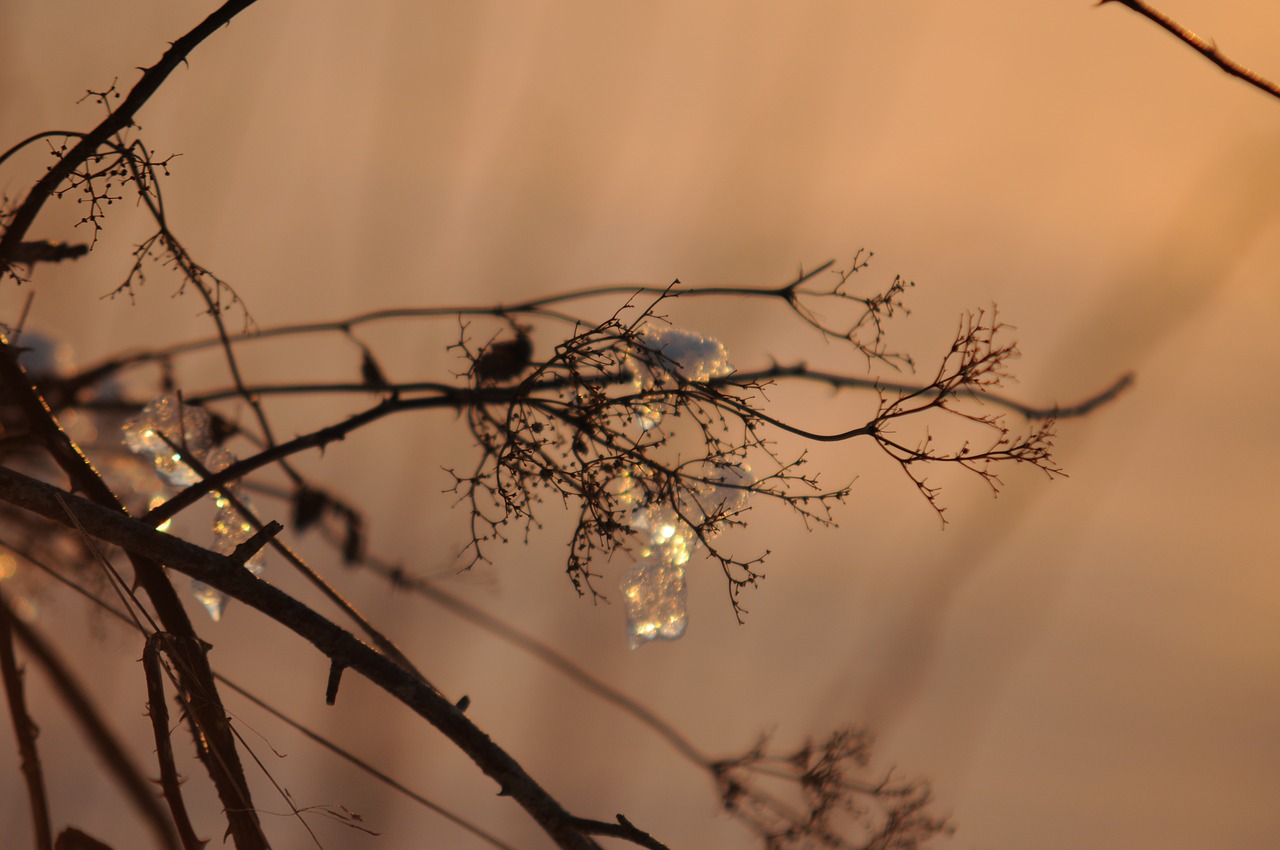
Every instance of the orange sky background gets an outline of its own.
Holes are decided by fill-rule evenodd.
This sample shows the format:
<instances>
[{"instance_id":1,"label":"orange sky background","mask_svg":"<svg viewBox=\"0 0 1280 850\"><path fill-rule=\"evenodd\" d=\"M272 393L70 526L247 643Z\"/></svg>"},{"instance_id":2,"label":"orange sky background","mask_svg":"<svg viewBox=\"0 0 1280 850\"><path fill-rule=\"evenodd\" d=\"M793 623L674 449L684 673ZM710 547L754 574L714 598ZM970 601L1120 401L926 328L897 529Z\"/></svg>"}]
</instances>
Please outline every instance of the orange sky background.
<instances>
[{"instance_id":1,"label":"orange sky background","mask_svg":"<svg viewBox=\"0 0 1280 850\"><path fill-rule=\"evenodd\" d=\"M779 285L804 266L875 250L868 286L902 275L918 283L892 338L930 370L964 310L998 304L1023 348L1012 393L1032 403L1072 402L1134 369L1137 384L1111 407L1059 429L1064 480L1012 469L997 500L978 481L938 473L951 525L945 530L895 466L869 445L844 444L815 453L833 484L858 477L838 529L809 534L784 514L762 508L741 541L774 550L744 627L734 623L718 568L691 569L689 632L682 641L627 650L621 607L576 599L561 571L566 529L553 515L531 545L501 548L493 565L453 578L453 557L465 538L440 467L468 456L464 430L450 415L408 415L360 433L303 466L368 507L374 547L547 641L649 705L713 754L742 752L767 730L785 747L849 722L872 728L881 765L928 777L959 830L937 846L963 848L1254 848L1280 845L1280 566L1275 539L1280 420L1274 365L1280 361L1280 103L1228 77L1126 9L1080 2L624 2L312 3L261 2L198 50L140 116L144 137L158 153L179 152L164 187L171 221L197 259L234 284L260 326L335 318L378 307L497 302L607 282ZM358 573L335 578L448 694L470 694L472 717L573 811L607 819L619 811L675 848L753 847L748 835L718 811L707 777L673 755L652 733L481 631ZM441 737L352 675L333 709L321 704L327 666L301 643L234 604L220 625L202 624L216 665L431 797L524 848L551 844ZM83 90L133 82L210 4L3 3L0 8L0 137L8 143L47 128L87 129L100 115ZM157 271L136 299L98 300L121 280L145 222L123 209L85 262L39 272L30 324L73 341L82 364L119 349L205 335L208 320ZM360 812L381 839L320 824L325 847L484 847L423 809L411 808L231 695L227 705L287 759L250 737L299 804L341 804ZM129 733L145 734L137 639L86 617L82 603L49 593L39 619ZM31 674L59 826L68 820L123 848L132 822ZM678 324L722 339L739 369L798 359L839 367L839 354L761 304L673 307ZM1280 78L1280 6L1182 0L1160 6L1262 74ZM445 322L379 326L365 335L394 380L445 376L457 324ZM328 338L244 348L251 373L264 381L356 377L351 346ZM779 393L785 416L819 432L861 424L868 398ZM0 825L23 847L29 826L10 732L0 735ZM271 403L278 434L302 433L359 408L364 400ZM0 192L19 196L44 164L39 151L0 169ZM32 237L71 239L76 212L67 199L36 222ZM179 375L201 389L227 383L212 357ZM267 820L279 847L308 847L306 833L282 817ZM0 291L0 320L14 321L26 292ZM276 564L267 578L304 593ZM259 806L284 810L260 782Z\"/></svg>"}]
</instances>

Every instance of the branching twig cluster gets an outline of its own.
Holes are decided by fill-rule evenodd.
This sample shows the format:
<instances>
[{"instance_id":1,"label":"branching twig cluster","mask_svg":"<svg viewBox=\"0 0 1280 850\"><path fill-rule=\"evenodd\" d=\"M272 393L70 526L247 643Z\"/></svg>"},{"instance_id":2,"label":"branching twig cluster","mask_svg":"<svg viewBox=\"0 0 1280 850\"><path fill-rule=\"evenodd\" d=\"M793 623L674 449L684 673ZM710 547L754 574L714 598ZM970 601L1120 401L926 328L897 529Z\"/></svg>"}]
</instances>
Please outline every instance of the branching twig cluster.
<instances>
[{"instance_id":1,"label":"branching twig cluster","mask_svg":"<svg viewBox=\"0 0 1280 850\"><path fill-rule=\"evenodd\" d=\"M837 730L821 743L809 742L791 753L770 752L766 738L740 757L714 762L711 766L724 808L739 817L762 839L767 850L914 850L936 835L952 831L947 819L930 813L931 791L926 782L896 779L892 772L877 775L870 772L871 738L864 730L849 728Z\"/></svg>"},{"instance_id":2,"label":"branching twig cluster","mask_svg":"<svg viewBox=\"0 0 1280 850\"><path fill-rule=\"evenodd\" d=\"M331 662L327 698L336 700L343 670L355 670L410 707L459 747L562 848L598 848L598 836L656 849L665 845L623 815L605 821L576 815L556 800L465 714L468 700L447 700L408 659L283 540L281 526L240 498L241 489L277 498L299 534L318 529L338 545L340 562L378 569L394 586L413 588L550 664L658 732L678 753L712 777L723 805L771 848L915 848L949 826L931 813L928 785L869 773L869 737L852 728L780 756L762 742L740 757L712 760L659 717L532 639L367 552L368 517L342 493L295 470L291 459L393 415L442 409L460 414L477 451L468 464L452 463L447 482L470 521L470 536L459 567L492 558L493 543L527 540L551 509L571 515L564 568L578 593L599 599L605 566L619 552L679 564L702 552L723 570L734 615L743 619L742 592L760 583L765 552L736 553L721 532L745 525L753 503L781 503L807 526L830 525L851 488L821 482L794 441L833 442L864 438L899 466L941 518L945 510L928 470L956 466L998 490L1006 465L1027 464L1052 476L1063 474L1050 455L1056 420L1088 413L1127 387L1128 377L1072 406L1034 407L999 394L1017 352L993 308L968 314L930 378L912 382L916 360L888 346L889 320L904 313L909 282L898 276L879 291L855 292L872 255L859 250L844 271L826 262L777 287L609 285L502 304L402 308L308 324L257 328L247 316L239 332L228 330L223 315L240 301L231 286L196 260L170 227L159 182L170 164L136 138L138 112L194 48L253 2L230 0L180 39L126 92L113 85L87 95L107 113L90 131L41 131L0 154L0 162L41 141L55 160L19 202L0 204L0 276L24 283L38 265L75 259L95 246L109 208L132 192L153 225L112 294L135 295L152 262L178 275L178 291L195 290L214 326L211 336L172 347L127 351L76 374L23 369L22 346L0 341L0 542L97 602L112 587L124 616L145 638L141 667L151 702L151 736L163 807L124 754L109 759L163 846L199 847L175 765L165 701L175 698L240 849L269 846L239 756L248 750L223 706L205 645L176 593L171 573L186 573L302 635ZM730 297L772 305L867 369L846 374L796 365L736 370L720 343L669 323L681 299ZM189 442L184 426L158 436L171 463L187 468L189 480L143 493L116 441L79 440L60 426L65 414L118 419L145 411L156 397L172 398L182 423L188 410L208 413L213 447L236 446L215 465ZM49 845L52 833L37 749L16 663L15 644L37 659L87 725L95 714L40 637L0 597L0 669L18 736L38 844ZM377 322L459 321L459 375L389 381L376 348L356 338L355 328ZM283 384L252 380L240 369L240 348L280 339L297 347L336 333L357 351L359 378ZM771 386L795 382L877 393L875 412L835 434L809 430L794 411L775 411L768 400ZM268 410L273 396L344 393L366 399L366 408L286 441L274 437ZM219 552L155 530L212 494L251 535ZM351 632L245 569L250 557L268 544L336 603ZM82 245L27 238L45 200L77 196L90 235ZM182 358L208 348L222 351L226 386L175 387L173 377ZM1230 72L1266 86L1142 4L1114 0L1155 20ZM293 814L318 813L366 829L346 810L297 806L284 794ZM624 306L601 317L588 309L604 295ZM502 841L428 803L496 847ZM230 404L248 406L252 421L233 424ZM94 727L100 747L117 747L111 733ZM147 380L138 367L159 364L160 380Z\"/></svg>"}]
</instances>

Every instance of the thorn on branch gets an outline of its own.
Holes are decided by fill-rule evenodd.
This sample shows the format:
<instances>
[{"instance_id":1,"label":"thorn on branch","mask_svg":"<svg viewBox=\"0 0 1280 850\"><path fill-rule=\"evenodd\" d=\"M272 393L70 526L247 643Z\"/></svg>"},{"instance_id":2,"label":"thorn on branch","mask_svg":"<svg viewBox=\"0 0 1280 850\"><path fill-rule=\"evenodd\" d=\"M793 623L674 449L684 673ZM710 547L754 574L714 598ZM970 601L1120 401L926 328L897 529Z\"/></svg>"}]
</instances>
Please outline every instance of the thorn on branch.
<instances>
[{"instance_id":1,"label":"thorn on branch","mask_svg":"<svg viewBox=\"0 0 1280 850\"><path fill-rule=\"evenodd\" d=\"M331 706L335 704L340 682L345 666L336 660L331 662L326 689L326 694L325 698L326 704Z\"/></svg>"},{"instance_id":2,"label":"thorn on branch","mask_svg":"<svg viewBox=\"0 0 1280 850\"><path fill-rule=\"evenodd\" d=\"M1214 40L1204 38L1153 7L1140 0L1098 0L1097 6L1116 2L1159 26L1203 56L1226 73L1242 80L1274 98L1280 99L1280 88L1277 84L1222 54Z\"/></svg>"}]
</instances>

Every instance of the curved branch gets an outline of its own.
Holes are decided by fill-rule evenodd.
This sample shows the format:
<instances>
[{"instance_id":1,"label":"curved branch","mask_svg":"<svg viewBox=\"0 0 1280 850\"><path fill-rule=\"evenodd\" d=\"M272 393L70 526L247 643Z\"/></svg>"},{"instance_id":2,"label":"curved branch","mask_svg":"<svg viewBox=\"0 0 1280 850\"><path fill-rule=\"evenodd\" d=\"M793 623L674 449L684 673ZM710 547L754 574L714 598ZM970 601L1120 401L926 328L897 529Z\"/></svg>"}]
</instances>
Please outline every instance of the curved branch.
<instances>
[{"instance_id":1,"label":"curved branch","mask_svg":"<svg viewBox=\"0 0 1280 850\"><path fill-rule=\"evenodd\" d=\"M736 372L729 377L708 382L712 384L724 384L765 382L779 378L794 378L824 383L836 388L870 389L908 394L924 394L932 388L936 393L936 388L919 384L886 381L876 378L862 378L811 369L802 363L791 366L776 365L768 369L748 372ZM1103 390L1071 404L1042 407L1029 405L998 393L982 392L969 388L962 388L950 394L957 397L966 397L988 402L1015 412L1030 420L1061 419L1082 417L1112 401L1133 384L1136 375L1131 372L1124 374Z\"/></svg>"},{"instance_id":2,"label":"curved branch","mask_svg":"<svg viewBox=\"0 0 1280 850\"><path fill-rule=\"evenodd\" d=\"M13 145L2 154L0 154L0 165L2 165L11 157L27 146L41 139L54 137L69 138L83 138L84 134L73 131L44 131L32 135L21 141Z\"/></svg>"}]
</instances>

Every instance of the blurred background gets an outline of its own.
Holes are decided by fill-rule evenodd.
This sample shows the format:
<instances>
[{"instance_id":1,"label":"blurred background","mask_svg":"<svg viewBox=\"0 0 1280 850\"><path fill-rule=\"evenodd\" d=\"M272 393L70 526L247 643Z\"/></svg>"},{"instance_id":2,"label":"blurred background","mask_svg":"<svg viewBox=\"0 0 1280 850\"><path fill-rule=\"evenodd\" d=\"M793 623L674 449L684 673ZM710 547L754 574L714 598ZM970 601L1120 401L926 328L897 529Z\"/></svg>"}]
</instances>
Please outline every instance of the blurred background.
<instances>
[{"instance_id":1,"label":"blurred background","mask_svg":"<svg viewBox=\"0 0 1280 850\"><path fill-rule=\"evenodd\" d=\"M1280 295L1280 103L1227 76L1125 8L1085 3L660 2L258 3L199 49L140 115L141 136L160 155L179 154L163 187L171 223L195 258L233 285L259 326L333 319L384 307L495 303L604 283L779 285L828 258L845 265L860 247L876 252L860 281L872 290L900 274L917 284L889 340L931 371L965 310L996 304L1022 344L1012 394L1032 404L1071 403L1133 369L1137 384L1111 406L1060 427L1058 458L1069 478L1009 469L997 500L977 479L935 472L950 523L946 530L900 471L869 444L827 446L813 455L832 485L857 479L837 529L809 533L784 513L762 507L738 541L774 551L739 627L714 564L691 567L688 634L680 641L627 649L622 606L577 599L561 570L569 525L551 509L530 543L496 549L492 564L457 574L465 530L442 468L470 457L464 427L449 414L404 415L361 432L301 466L367 509L373 550L539 637L661 714L712 755L743 753L764 732L785 748L852 722L876 734L877 766L927 778L958 831L938 847L1274 848L1280 841L1280 579L1275 545ZM470 715L573 812L608 819L617 811L676 848L750 848L754 840L720 810L708 779L644 727L487 633L364 572L343 571L304 538L300 543L448 695L471 695ZM418 790L522 848L551 844L445 740L353 675L332 709L322 703L327 666L301 642L234 603L219 624L199 621L217 668ZM44 129L88 129L101 115L85 89L125 88L213 4L0 1L0 133L4 146ZM0 319L12 323L33 291L29 326L70 342L81 366L118 351L207 335L200 305L157 268L131 297L102 300L124 277L145 218L121 201L87 260L39 270L31 286L0 291ZM364 778L241 698L226 696L248 740L298 806L347 806L380 838L315 819L324 847L485 847L476 839ZM22 585L42 625L149 764L138 639L33 577ZM34 670L28 677L58 824L73 823L117 847L134 846L135 823ZM676 324L722 339L739 369L793 361L858 368L770 305L733 301L672 307ZM1267 77L1280 77L1280 6L1167 0L1160 7ZM456 320L376 325L361 333L393 380L438 379L459 368ZM358 351L336 335L242 347L253 381L357 380ZM778 394L778 411L818 432L862 423L872 398L812 392ZM0 815L6 846L25 846L31 833L11 733L0 734ZM364 406L364 398L270 401L278 436L307 432ZM258 802L278 847L313 846L258 773ZM0 193L19 199L49 159L39 145L0 169ZM38 219L31 238L86 239L71 195ZM224 365L212 355L179 368L183 387L225 387ZM196 825L217 842L218 811L206 806ZM274 561L267 578L310 598ZM193 798L213 797L198 771L187 785ZM606 594L624 565L602 564Z\"/></svg>"}]
</instances>

